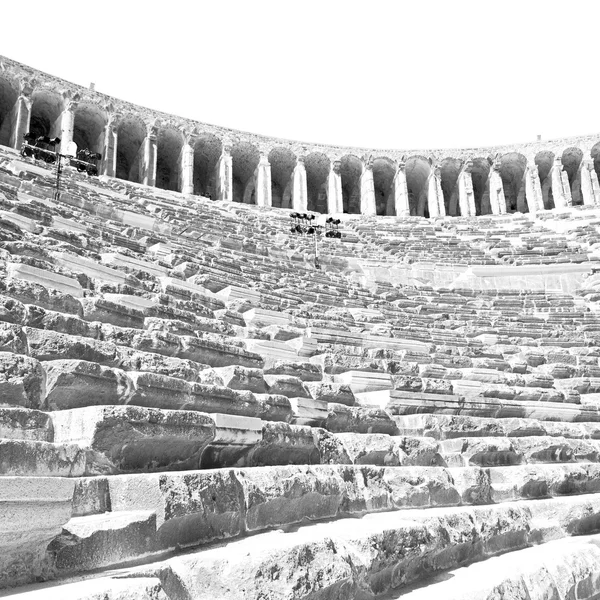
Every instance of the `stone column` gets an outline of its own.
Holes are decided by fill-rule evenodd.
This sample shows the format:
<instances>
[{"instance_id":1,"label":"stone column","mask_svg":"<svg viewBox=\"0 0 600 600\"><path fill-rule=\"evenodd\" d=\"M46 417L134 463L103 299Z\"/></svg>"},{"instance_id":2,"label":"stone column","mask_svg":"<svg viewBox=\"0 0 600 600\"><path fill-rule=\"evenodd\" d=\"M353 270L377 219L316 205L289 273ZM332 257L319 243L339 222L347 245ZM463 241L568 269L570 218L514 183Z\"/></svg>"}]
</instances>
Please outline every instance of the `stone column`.
<instances>
[{"instance_id":1,"label":"stone column","mask_svg":"<svg viewBox=\"0 0 600 600\"><path fill-rule=\"evenodd\" d=\"M180 171L181 193L187 195L193 195L194 190L193 179L194 157L194 149L189 142L189 140L186 140L182 147L180 158Z\"/></svg>"},{"instance_id":2,"label":"stone column","mask_svg":"<svg viewBox=\"0 0 600 600\"><path fill-rule=\"evenodd\" d=\"M216 198L222 200L233 201L233 182L232 159L230 146L224 146L216 167Z\"/></svg>"},{"instance_id":3,"label":"stone column","mask_svg":"<svg viewBox=\"0 0 600 600\"><path fill-rule=\"evenodd\" d=\"M492 214L504 214L507 212L506 207L506 202L504 194L502 180L499 171L500 165L498 161L494 161L490 171L488 179L489 193L489 199L492 211Z\"/></svg>"},{"instance_id":4,"label":"stone column","mask_svg":"<svg viewBox=\"0 0 600 600\"><path fill-rule=\"evenodd\" d=\"M308 195L306 170L304 162L304 157L298 157L296 166L294 169L292 176L293 183L292 192L292 206L295 211L306 211L308 203Z\"/></svg>"},{"instance_id":5,"label":"stone column","mask_svg":"<svg viewBox=\"0 0 600 600\"><path fill-rule=\"evenodd\" d=\"M563 170L562 162L560 156L556 156L550 175L551 179L552 191L555 208L567 208L570 204L570 191L567 176L566 186L565 190L565 179L562 174L567 175Z\"/></svg>"},{"instance_id":6,"label":"stone column","mask_svg":"<svg viewBox=\"0 0 600 600\"><path fill-rule=\"evenodd\" d=\"M341 178L340 170L341 166L340 161L332 161L327 183L328 195L328 207L327 209L329 214L343 213L343 200Z\"/></svg>"},{"instance_id":7,"label":"stone column","mask_svg":"<svg viewBox=\"0 0 600 600\"><path fill-rule=\"evenodd\" d=\"M15 105L11 116L12 126L11 136L9 142L9 146L18 150L21 148L23 141L23 136L29 131L32 100L22 94L21 96L19 96Z\"/></svg>"},{"instance_id":8,"label":"stone column","mask_svg":"<svg viewBox=\"0 0 600 600\"><path fill-rule=\"evenodd\" d=\"M117 127L114 120L112 118L106 125L104 133L104 139L102 157L100 172L103 175L114 177L116 174L117 146Z\"/></svg>"},{"instance_id":9,"label":"stone column","mask_svg":"<svg viewBox=\"0 0 600 600\"><path fill-rule=\"evenodd\" d=\"M525 213L528 206L526 201L527 177L527 167L523 174L523 176L517 193L516 204L516 211L521 213Z\"/></svg>"},{"instance_id":10,"label":"stone column","mask_svg":"<svg viewBox=\"0 0 600 600\"><path fill-rule=\"evenodd\" d=\"M461 216L466 216L471 217L476 215L474 195L471 172L472 166L473 166L472 161L465 161L459 173L457 183L459 195L459 204Z\"/></svg>"},{"instance_id":11,"label":"stone column","mask_svg":"<svg viewBox=\"0 0 600 600\"><path fill-rule=\"evenodd\" d=\"M142 184L154 187L156 183L157 149L157 132L155 127L150 127L142 146L143 150L140 157L142 161L141 166L141 182Z\"/></svg>"},{"instance_id":12,"label":"stone column","mask_svg":"<svg viewBox=\"0 0 600 600\"><path fill-rule=\"evenodd\" d=\"M582 160L580 166L580 173L581 191L584 205L598 205L600 202L600 198L598 186L598 180L597 175L594 169L593 161L589 160Z\"/></svg>"},{"instance_id":13,"label":"stone column","mask_svg":"<svg viewBox=\"0 0 600 600\"><path fill-rule=\"evenodd\" d=\"M537 164L527 164L525 172L525 193L527 201L527 205L531 214L536 215L539 210L544 210L544 202L540 179L539 178L539 170Z\"/></svg>"},{"instance_id":14,"label":"stone column","mask_svg":"<svg viewBox=\"0 0 600 600\"><path fill-rule=\"evenodd\" d=\"M256 202L256 206L264 206L268 207L272 206L271 170L271 166L267 156L261 154L259 162L255 171L255 180Z\"/></svg>"},{"instance_id":15,"label":"stone column","mask_svg":"<svg viewBox=\"0 0 600 600\"><path fill-rule=\"evenodd\" d=\"M60 148L60 152L64 154L66 151L69 144L73 141L74 121L75 116L74 113L77 105L73 102L69 102L69 103L59 118L60 120L60 134L59 134L61 141Z\"/></svg>"},{"instance_id":16,"label":"stone column","mask_svg":"<svg viewBox=\"0 0 600 600\"><path fill-rule=\"evenodd\" d=\"M396 216L405 217L410 216L410 210L409 197L406 178L405 166L405 162L400 162L393 181L394 203L395 212Z\"/></svg>"},{"instance_id":17,"label":"stone column","mask_svg":"<svg viewBox=\"0 0 600 600\"><path fill-rule=\"evenodd\" d=\"M365 166L363 163L363 171L360 180L360 211L362 215L377 215L376 206L374 184L372 165L372 161L368 160Z\"/></svg>"},{"instance_id":18,"label":"stone column","mask_svg":"<svg viewBox=\"0 0 600 600\"><path fill-rule=\"evenodd\" d=\"M442 188L441 187L441 172L439 167L431 164L430 173L427 184L428 184L427 196L429 217L432 218L441 217L445 217L445 207Z\"/></svg>"}]
</instances>

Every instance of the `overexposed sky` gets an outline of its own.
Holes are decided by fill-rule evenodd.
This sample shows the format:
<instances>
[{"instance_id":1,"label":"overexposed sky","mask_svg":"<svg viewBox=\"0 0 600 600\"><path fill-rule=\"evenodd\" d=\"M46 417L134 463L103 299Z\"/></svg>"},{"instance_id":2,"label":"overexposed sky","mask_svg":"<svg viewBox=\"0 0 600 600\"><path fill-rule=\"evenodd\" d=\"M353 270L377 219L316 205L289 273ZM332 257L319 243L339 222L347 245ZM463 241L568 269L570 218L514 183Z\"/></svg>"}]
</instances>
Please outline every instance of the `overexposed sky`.
<instances>
[{"instance_id":1,"label":"overexposed sky","mask_svg":"<svg viewBox=\"0 0 600 600\"><path fill-rule=\"evenodd\" d=\"M435 148L484 146L551 138L600 132L600 74L596 66L600 45L600 0L496 0L291 0L102 0L98 2L32 0L1 3L0 54L84 86L95 83L96 90L131 102L200 121L288 139L379 148Z\"/></svg>"}]
</instances>

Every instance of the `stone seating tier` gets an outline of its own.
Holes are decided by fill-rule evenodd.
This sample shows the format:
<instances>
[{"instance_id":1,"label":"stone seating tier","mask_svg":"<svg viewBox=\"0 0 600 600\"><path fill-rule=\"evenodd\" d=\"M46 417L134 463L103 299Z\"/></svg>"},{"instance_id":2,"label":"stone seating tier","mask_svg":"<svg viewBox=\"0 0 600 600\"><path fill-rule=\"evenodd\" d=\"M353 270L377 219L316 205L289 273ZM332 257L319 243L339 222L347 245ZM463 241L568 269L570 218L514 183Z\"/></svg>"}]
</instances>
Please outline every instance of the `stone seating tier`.
<instances>
[{"instance_id":1,"label":"stone seating tier","mask_svg":"<svg viewBox=\"0 0 600 600\"><path fill-rule=\"evenodd\" d=\"M278 596L360 598L403 591L431 581L447 594L436 574L449 569L476 570L482 565L531 555L562 537L592 536L561 540L565 559L581 579L581 557L600 528L600 327L591 268L582 275L580 289L475 289L466 278L452 285L434 285L423 279L379 279L369 276L370 265L440 264L448 266L594 263L598 232L574 211L573 227L558 229L548 216L429 220L415 218L344 220L342 242L321 241L321 270L315 270L313 241L289 235L286 212L210 201L110 179L91 180L67 168L60 200L54 200L52 171L0 148L0 471L1 587L78 575L84 581L19 590L45 599L52 588L63 598L120 597L157 599Z\"/></svg>"}]
</instances>

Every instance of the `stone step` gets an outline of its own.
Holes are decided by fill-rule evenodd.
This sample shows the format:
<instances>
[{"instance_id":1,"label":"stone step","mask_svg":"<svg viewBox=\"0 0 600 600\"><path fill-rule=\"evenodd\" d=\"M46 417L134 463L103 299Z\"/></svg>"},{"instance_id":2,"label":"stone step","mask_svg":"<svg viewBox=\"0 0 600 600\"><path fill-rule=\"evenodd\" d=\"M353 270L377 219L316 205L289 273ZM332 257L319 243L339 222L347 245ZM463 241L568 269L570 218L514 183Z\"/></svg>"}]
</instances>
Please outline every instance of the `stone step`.
<instances>
[{"instance_id":1,"label":"stone step","mask_svg":"<svg viewBox=\"0 0 600 600\"><path fill-rule=\"evenodd\" d=\"M80 446L74 444L23 439L0 439L0 476L70 477L77 477L83 475L85 471L86 458L85 453Z\"/></svg>"},{"instance_id":2,"label":"stone step","mask_svg":"<svg viewBox=\"0 0 600 600\"><path fill-rule=\"evenodd\" d=\"M433 598L443 598L447 600L461 600L472 599L491 600L497 598L576 598L580 600L595 600L598 596L597 592L600 587L600 535L591 535L553 541L534 547L515 551L464 567L450 570L427 580L419 586L389 593L389 600L429 600Z\"/></svg>"},{"instance_id":3,"label":"stone step","mask_svg":"<svg viewBox=\"0 0 600 600\"><path fill-rule=\"evenodd\" d=\"M120 564L129 560L145 558L155 552L156 524L156 516L153 511L143 510L133 510L129 511L117 511L72 518L63 527L61 534L55 538L48 547L48 568L57 575L61 576Z\"/></svg>"},{"instance_id":4,"label":"stone step","mask_svg":"<svg viewBox=\"0 0 600 600\"><path fill-rule=\"evenodd\" d=\"M54 427L54 437L57 442L76 444L87 450L86 475L127 472L143 472L196 469L200 468L203 452L215 437L215 423L209 415L193 411L160 410L133 406L92 406L70 410L55 411L50 414Z\"/></svg>"},{"instance_id":5,"label":"stone step","mask_svg":"<svg viewBox=\"0 0 600 600\"><path fill-rule=\"evenodd\" d=\"M378 395L378 404L385 406L390 413L396 415L406 415L422 413L435 413L440 414L498 418L531 418L546 421L585 422L600 422L600 412L579 404L537 401L504 400L493 398L483 398L470 400L461 398L455 399L444 398L439 400L424 398L419 394L411 394L410 399L406 393L393 391L374 392Z\"/></svg>"},{"instance_id":6,"label":"stone step","mask_svg":"<svg viewBox=\"0 0 600 600\"><path fill-rule=\"evenodd\" d=\"M217 547L199 550L136 569L144 577L158 577L164 585L176 580L179 594L196 599L266 597L275 594L284 597L298 597L294 590L303 589L303 597L342 597L346 599L371 597L430 578L440 572L468 565L484 559L530 547L573 535L593 535L600 527L600 500L594 496L561 499L522 501L497 506L444 508L372 514L357 520L342 519L331 522L300 526L292 531L277 530L221 544Z\"/></svg>"},{"instance_id":7,"label":"stone step","mask_svg":"<svg viewBox=\"0 0 600 600\"><path fill-rule=\"evenodd\" d=\"M439 440L446 440L466 436L481 437L498 436L502 437L549 436L560 436L570 439L600 439L600 423L578 423L543 421L535 419L521 418L504 418L500 419L457 415L434 414L417 414L393 417L400 434L410 436L429 436Z\"/></svg>"}]
</instances>

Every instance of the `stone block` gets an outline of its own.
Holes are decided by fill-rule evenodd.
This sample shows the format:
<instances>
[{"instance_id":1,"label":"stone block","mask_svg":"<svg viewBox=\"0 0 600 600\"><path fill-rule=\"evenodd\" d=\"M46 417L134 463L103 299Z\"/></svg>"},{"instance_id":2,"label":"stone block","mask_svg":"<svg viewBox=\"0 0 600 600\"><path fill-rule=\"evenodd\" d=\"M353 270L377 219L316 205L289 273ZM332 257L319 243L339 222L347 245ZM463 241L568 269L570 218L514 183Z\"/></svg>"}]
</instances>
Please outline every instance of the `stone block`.
<instances>
[{"instance_id":1,"label":"stone block","mask_svg":"<svg viewBox=\"0 0 600 600\"><path fill-rule=\"evenodd\" d=\"M353 464L368 465L393 466L398 466L405 463L406 455L392 436L382 434L336 433L336 437L341 441Z\"/></svg>"},{"instance_id":2,"label":"stone block","mask_svg":"<svg viewBox=\"0 0 600 600\"><path fill-rule=\"evenodd\" d=\"M66 360L53 360L44 362L43 367L46 373L46 393L45 406L52 410L64 410L90 406L119 404L126 401L132 393L132 384L127 374L122 370L104 366L94 362L79 360L68 359Z\"/></svg>"},{"instance_id":3,"label":"stone block","mask_svg":"<svg viewBox=\"0 0 600 600\"><path fill-rule=\"evenodd\" d=\"M0 407L0 439L9 440L22 440L52 442L54 434L52 422L49 415L42 411L16 407Z\"/></svg>"},{"instance_id":4,"label":"stone block","mask_svg":"<svg viewBox=\"0 0 600 600\"><path fill-rule=\"evenodd\" d=\"M152 408L179 409L185 409L191 403L190 392L190 386L196 384L190 384L183 380L155 373L130 371L126 375L132 383L133 387L126 400L127 404Z\"/></svg>"},{"instance_id":5,"label":"stone block","mask_svg":"<svg viewBox=\"0 0 600 600\"><path fill-rule=\"evenodd\" d=\"M61 575L111 566L146 555L154 550L156 530L156 514L150 510L132 510L75 517L65 524L61 535L54 539L47 549L52 557L52 568Z\"/></svg>"},{"instance_id":6,"label":"stone block","mask_svg":"<svg viewBox=\"0 0 600 600\"><path fill-rule=\"evenodd\" d=\"M262 394L267 393L268 387L263 375L262 370L243 367L236 365L214 369L215 374L221 379L224 385L232 389L243 390L247 390L256 393Z\"/></svg>"},{"instance_id":7,"label":"stone block","mask_svg":"<svg viewBox=\"0 0 600 600\"><path fill-rule=\"evenodd\" d=\"M73 509L72 516L76 517L94 514L100 514L111 511L110 497L107 477L99 476L92 477L81 477L77 478L73 497Z\"/></svg>"},{"instance_id":8,"label":"stone block","mask_svg":"<svg viewBox=\"0 0 600 600\"><path fill-rule=\"evenodd\" d=\"M349 385L341 383L335 383L319 381L305 383L306 388L314 399L320 400L329 403L331 402L348 406L352 406L356 404L356 399Z\"/></svg>"},{"instance_id":9,"label":"stone block","mask_svg":"<svg viewBox=\"0 0 600 600\"><path fill-rule=\"evenodd\" d=\"M0 439L0 476L70 477L78 477L84 474L86 461L85 453L77 445L40 441L9 439Z\"/></svg>"},{"instance_id":10,"label":"stone block","mask_svg":"<svg viewBox=\"0 0 600 600\"><path fill-rule=\"evenodd\" d=\"M157 547L162 549L191 546L234 537L243 532L243 512L239 483L232 470L212 470L195 472L134 475L118 475L108 478L112 511L148 510L156 513Z\"/></svg>"},{"instance_id":11,"label":"stone block","mask_svg":"<svg viewBox=\"0 0 600 600\"><path fill-rule=\"evenodd\" d=\"M150 409L136 406L99 406L55 412L51 414L55 430L55 441L74 443L88 450L87 474L165 471L172 470L191 470L200 468L202 456L206 446L215 438L215 423L209 415L193 411L179 411Z\"/></svg>"},{"instance_id":12,"label":"stone block","mask_svg":"<svg viewBox=\"0 0 600 600\"><path fill-rule=\"evenodd\" d=\"M39 329L24 326L23 331L26 337L29 355L41 361L51 361L61 359L80 360L92 362L108 366L116 366L117 360L117 347L112 343Z\"/></svg>"},{"instance_id":13,"label":"stone block","mask_svg":"<svg viewBox=\"0 0 600 600\"><path fill-rule=\"evenodd\" d=\"M290 317L287 313L259 308L253 308L244 312L243 315L246 325L251 325L260 328L275 325L281 327L286 327L290 322Z\"/></svg>"},{"instance_id":14,"label":"stone block","mask_svg":"<svg viewBox=\"0 0 600 600\"><path fill-rule=\"evenodd\" d=\"M61 477L10 477L3 477L0 489L0 588L33 582L46 575L45 553L47 545L61 532L64 525L71 517L72 501L75 480Z\"/></svg>"},{"instance_id":15,"label":"stone block","mask_svg":"<svg viewBox=\"0 0 600 600\"><path fill-rule=\"evenodd\" d=\"M359 393L393 388L392 378L390 374L378 372L358 371L352 370L334 376L337 383L348 385L353 393Z\"/></svg>"},{"instance_id":16,"label":"stone block","mask_svg":"<svg viewBox=\"0 0 600 600\"><path fill-rule=\"evenodd\" d=\"M142 260L121 254L117 253L103 253L101 256L102 263L114 267L119 267L128 272L132 272L141 271L149 274L155 277L161 277L167 275L167 268L152 262Z\"/></svg>"},{"instance_id":17,"label":"stone block","mask_svg":"<svg viewBox=\"0 0 600 600\"><path fill-rule=\"evenodd\" d=\"M185 358L215 367L222 367L234 365L238 365L251 368L262 368L264 361L260 354L248 351L234 345L219 341L188 336L181 336L181 349L177 355L181 358Z\"/></svg>"},{"instance_id":18,"label":"stone block","mask_svg":"<svg viewBox=\"0 0 600 600\"><path fill-rule=\"evenodd\" d=\"M7 274L10 279L17 279L26 281L44 286L45 288L57 290L65 294L68 294L75 298L79 298L83 296L83 290L77 279L68 277L22 263L9 263L7 266Z\"/></svg>"},{"instance_id":19,"label":"stone block","mask_svg":"<svg viewBox=\"0 0 600 600\"><path fill-rule=\"evenodd\" d=\"M333 467L313 467L275 466L268 469L243 469L234 471L239 483L245 508L245 527L249 532L301 522L305 519L318 520L336 518L344 492L344 482Z\"/></svg>"},{"instance_id":20,"label":"stone block","mask_svg":"<svg viewBox=\"0 0 600 600\"><path fill-rule=\"evenodd\" d=\"M290 398L309 398L311 397L308 391L300 379L292 376L280 375L265 375L264 380L269 388L269 393L274 394L283 395Z\"/></svg>"},{"instance_id":21,"label":"stone block","mask_svg":"<svg viewBox=\"0 0 600 600\"><path fill-rule=\"evenodd\" d=\"M68 269L75 273L84 273L89 277L95 280L112 283L127 285L136 288L141 287L140 283L135 277L114 269L105 266L93 260L65 252L54 252L53 255L58 265Z\"/></svg>"},{"instance_id":22,"label":"stone block","mask_svg":"<svg viewBox=\"0 0 600 600\"><path fill-rule=\"evenodd\" d=\"M294 423L299 425L322 426L325 421L328 417L328 403L311 398L303 397L288 398L291 405Z\"/></svg>"},{"instance_id":23,"label":"stone block","mask_svg":"<svg viewBox=\"0 0 600 600\"><path fill-rule=\"evenodd\" d=\"M87 321L98 321L122 327L144 328L145 320L143 312L137 309L118 302L98 297L87 297L81 299L83 311L83 318Z\"/></svg>"},{"instance_id":24,"label":"stone block","mask_svg":"<svg viewBox=\"0 0 600 600\"><path fill-rule=\"evenodd\" d=\"M374 408L358 407L349 407L341 404L329 403L327 418L324 426L328 431L336 433L352 432L357 433L381 433L391 435L397 435L397 428L395 423L387 413L383 410Z\"/></svg>"},{"instance_id":25,"label":"stone block","mask_svg":"<svg viewBox=\"0 0 600 600\"><path fill-rule=\"evenodd\" d=\"M291 361L286 361L274 359L267 359L263 368L264 375L285 375L297 377L303 381L308 382L322 381L322 370L318 365L307 362Z\"/></svg>"},{"instance_id":26,"label":"stone block","mask_svg":"<svg viewBox=\"0 0 600 600\"><path fill-rule=\"evenodd\" d=\"M10 352L0 352L0 404L18 406L29 408L41 408L43 403L46 390L46 376L41 364L34 358Z\"/></svg>"}]
</instances>

